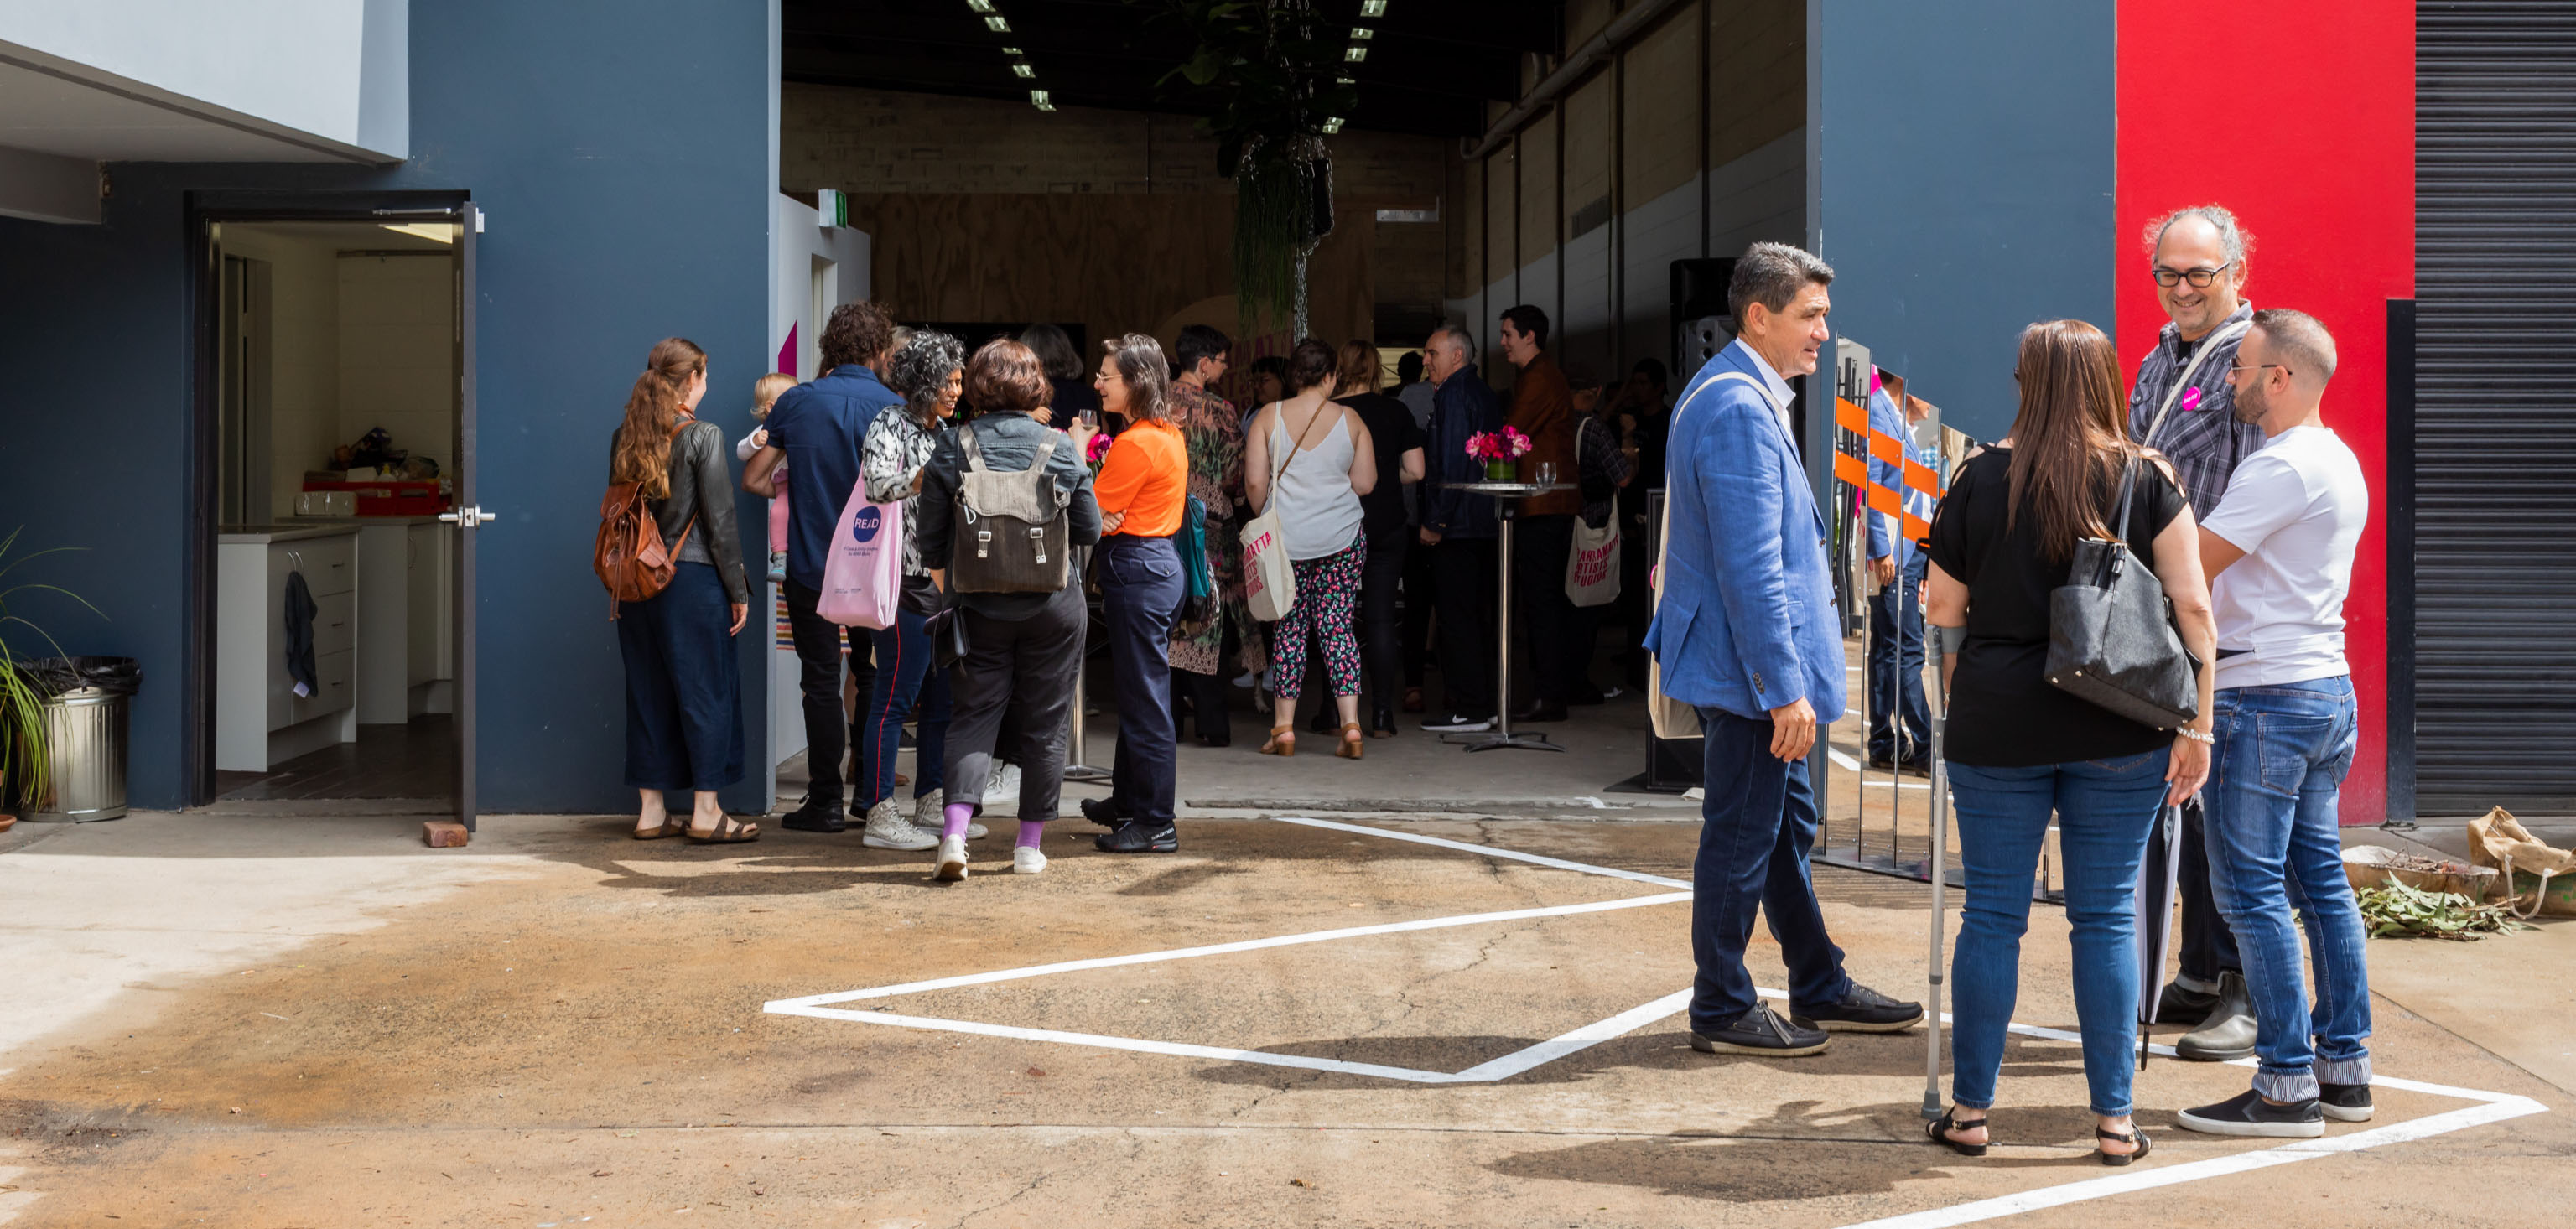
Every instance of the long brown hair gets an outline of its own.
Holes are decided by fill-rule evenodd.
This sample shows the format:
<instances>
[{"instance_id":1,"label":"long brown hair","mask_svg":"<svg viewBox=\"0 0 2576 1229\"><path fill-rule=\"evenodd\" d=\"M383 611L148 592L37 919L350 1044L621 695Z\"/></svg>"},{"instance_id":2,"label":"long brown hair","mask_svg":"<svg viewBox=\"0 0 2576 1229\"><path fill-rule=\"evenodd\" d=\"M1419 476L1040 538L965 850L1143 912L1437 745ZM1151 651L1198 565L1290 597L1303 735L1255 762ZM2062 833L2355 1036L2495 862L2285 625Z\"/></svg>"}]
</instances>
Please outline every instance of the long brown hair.
<instances>
[{"instance_id":1,"label":"long brown hair","mask_svg":"<svg viewBox=\"0 0 2576 1229\"><path fill-rule=\"evenodd\" d=\"M2043 557L2053 562L2069 559L2079 538L2118 536L2106 525L2101 493L2115 485L2120 468L2137 452L2127 439L2121 420L2126 408L2112 341L2096 327L2076 319L2033 323L2022 334L2015 377L2019 384L2019 411L2010 433L2008 533L2025 509L2037 518L2037 533Z\"/></svg>"},{"instance_id":2,"label":"long brown hair","mask_svg":"<svg viewBox=\"0 0 2576 1229\"><path fill-rule=\"evenodd\" d=\"M1381 365L1378 349L1366 340L1351 340L1343 344L1338 353L1337 396L1343 396L1375 392L1379 389Z\"/></svg>"},{"instance_id":3,"label":"long brown hair","mask_svg":"<svg viewBox=\"0 0 2576 1229\"><path fill-rule=\"evenodd\" d=\"M671 337L658 342L649 353L646 368L636 379L613 443L611 483L638 483L648 499L663 499L669 496L668 469L674 419L682 412L685 393L692 378L706 372L705 352L687 338Z\"/></svg>"}]
</instances>

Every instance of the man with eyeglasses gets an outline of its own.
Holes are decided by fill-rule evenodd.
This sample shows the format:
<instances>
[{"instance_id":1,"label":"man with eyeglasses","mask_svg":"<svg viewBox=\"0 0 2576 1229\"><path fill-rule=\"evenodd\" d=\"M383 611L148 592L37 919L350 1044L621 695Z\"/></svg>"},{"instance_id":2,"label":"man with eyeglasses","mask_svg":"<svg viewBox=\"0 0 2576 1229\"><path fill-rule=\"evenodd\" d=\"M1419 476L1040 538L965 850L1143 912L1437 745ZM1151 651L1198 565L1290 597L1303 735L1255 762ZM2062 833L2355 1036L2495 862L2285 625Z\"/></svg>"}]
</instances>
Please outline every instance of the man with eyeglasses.
<instances>
[{"instance_id":1,"label":"man with eyeglasses","mask_svg":"<svg viewBox=\"0 0 2576 1229\"><path fill-rule=\"evenodd\" d=\"M2140 363L2130 402L2130 436L2162 453L2174 464L2196 516L2207 517L2218 507L2238 462L2264 446L2264 431L2236 416L2229 372L2255 310L2241 298L2251 240L2230 211L2215 204L2179 209L2151 223L2145 234L2160 305L2171 319ZM2199 1019L2200 1025L2175 1043L2178 1056L2195 1061L2230 1061L2254 1054L2257 1024L2236 941L2214 902L2206 854L2202 803L2197 798L2183 807L2180 826L2179 887L2181 914L2180 974L2159 995L2158 1021Z\"/></svg>"}]
</instances>

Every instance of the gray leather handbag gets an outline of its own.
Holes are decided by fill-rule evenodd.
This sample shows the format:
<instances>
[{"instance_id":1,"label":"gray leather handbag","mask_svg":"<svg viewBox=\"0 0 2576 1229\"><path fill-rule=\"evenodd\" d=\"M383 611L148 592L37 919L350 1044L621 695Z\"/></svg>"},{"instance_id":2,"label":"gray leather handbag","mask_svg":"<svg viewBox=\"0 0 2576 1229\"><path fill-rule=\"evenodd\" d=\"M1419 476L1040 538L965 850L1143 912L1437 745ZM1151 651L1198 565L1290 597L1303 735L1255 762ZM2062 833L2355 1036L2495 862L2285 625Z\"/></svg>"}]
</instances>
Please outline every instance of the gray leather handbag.
<instances>
[{"instance_id":1,"label":"gray leather handbag","mask_svg":"<svg viewBox=\"0 0 2576 1229\"><path fill-rule=\"evenodd\" d=\"M2139 461L2132 459L2124 471L2108 539L2085 538L2078 541L2066 583L2052 591L2050 606L2051 638L2043 674L2051 684L2111 712L2156 729L2169 730L2186 725L2197 716L2199 661L2183 646L2159 578L2130 552L2125 536Z\"/></svg>"}]
</instances>

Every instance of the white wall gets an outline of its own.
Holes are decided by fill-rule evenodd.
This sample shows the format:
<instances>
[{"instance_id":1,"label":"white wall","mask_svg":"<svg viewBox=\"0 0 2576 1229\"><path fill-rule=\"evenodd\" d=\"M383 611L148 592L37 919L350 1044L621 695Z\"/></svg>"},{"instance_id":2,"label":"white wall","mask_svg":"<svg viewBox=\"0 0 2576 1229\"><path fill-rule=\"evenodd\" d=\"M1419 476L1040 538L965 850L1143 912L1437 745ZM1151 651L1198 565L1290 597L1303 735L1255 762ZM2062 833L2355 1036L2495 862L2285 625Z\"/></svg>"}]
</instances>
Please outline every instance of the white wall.
<instances>
[{"instance_id":1,"label":"white wall","mask_svg":"<svg viewBox=\"0 0 2576 1229\"><path fill-rule=\"evenodd\" d=\"M443 473L453 473L456 387L454 323L455 261L447 252L414 254L345 254L336 259L338 323L335 431L340 442L354 441L376 426L388 430L397 447L438 460Z\"/></svg>"},{"instance_id":2,"label":"white wall","mask_svg":"<svg viewBox=\"0 0 2576 1229\"><path fill-rule=\"evenodd\" d=\"M816 315L813 288L814 262L818 257L833 262L836 285L827 295L826 317L830 306L867 299L871 292L872 236L854 229L823 226L817 209L789 196L773 196L772 291L768 351L773 361L794 327L804 355L811 356L825 321ZM768 678L772 767L805 750L805 742L797 661L784 630L773 630L772 666ZM794 374L810 382L817 374L806 356ZM770 588L771 625L777 624L778 585ZM747 430L750 423L726 423L728 431ZM746 401L748 386L738 391Z\"/></svg>"},{"instance_id":3,"label":"white wall","mask_svg":"<svg viewBox=\"0 0 2576 1229\"><path fill-rule=\"evenodd\" d=\"M339 401L336 246L328 242L278 236L242 226L226 226L223 236L224 254L269 262L271 271L270 352L270 510L272 518L291 516L306 470L326 467L333 448L347 439L341 435L336 407Z\"/></svg>"},{"instance_id":4,"label":"white wall","mask_svg":"<svg viewBox=\"0 0 2576 1229\"><path fill-rule=\"evenodd\" d=\"M36 54L33 58L97 84L140 88L151 95L196 103L397 161L408 155L408 0L0 0L0 41Z\"/></svg>"}]
</instances>

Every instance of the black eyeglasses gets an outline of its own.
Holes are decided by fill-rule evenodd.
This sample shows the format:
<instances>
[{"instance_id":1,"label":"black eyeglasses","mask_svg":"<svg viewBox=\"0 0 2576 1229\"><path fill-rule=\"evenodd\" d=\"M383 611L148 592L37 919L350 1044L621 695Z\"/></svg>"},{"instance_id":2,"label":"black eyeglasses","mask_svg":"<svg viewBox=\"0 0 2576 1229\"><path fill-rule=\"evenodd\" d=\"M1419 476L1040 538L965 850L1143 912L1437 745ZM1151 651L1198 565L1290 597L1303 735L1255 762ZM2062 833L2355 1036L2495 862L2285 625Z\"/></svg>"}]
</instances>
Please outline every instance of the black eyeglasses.
<instances>
[{"instance_id":1,"label":"black eyeglasses","mask_svg":"<svg viewBox=\"0 0 2576 1229\"><path fill-rule=\"evenodd\" d=\"M2228 368L2228 372L2231 377L2236 373L2245 370L2256 370L2268 368L2280 368L2285 374L2294 375L2295 373L2285 365L2276 363L2264 363L2262 364L2233 364Z\"/></svg>"},{"instance_id":2,"label":"black eyeglasses","mask_svg":"<svg viewBox=\"0 0 2576 1229\"><path fill-rule=\"evenodd\" d=\"M2214 268L2197 268L2181 271L2159 266L2153 269L2152 274L2158 285L2171 288L2186 279L2194 288L2204 288L2212 284L2219 274L2232 267L2233 261Z\"/></svg>"}]
</instances>

